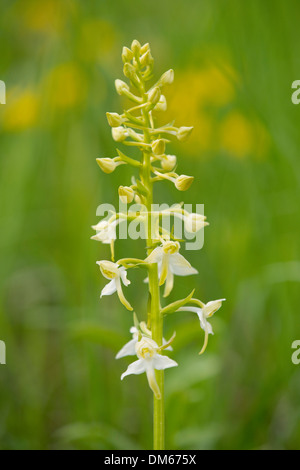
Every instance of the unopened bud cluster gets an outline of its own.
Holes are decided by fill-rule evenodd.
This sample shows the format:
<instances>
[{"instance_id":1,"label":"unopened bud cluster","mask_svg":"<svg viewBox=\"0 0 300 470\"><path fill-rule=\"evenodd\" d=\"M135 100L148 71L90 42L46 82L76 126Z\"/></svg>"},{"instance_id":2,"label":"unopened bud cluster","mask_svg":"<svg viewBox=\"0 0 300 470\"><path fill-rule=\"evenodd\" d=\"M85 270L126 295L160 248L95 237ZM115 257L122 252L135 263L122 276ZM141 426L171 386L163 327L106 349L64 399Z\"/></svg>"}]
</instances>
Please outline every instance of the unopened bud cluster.
<instances>
[{"instance_id":1,"label":"unopened bud cluster","mask_svg":"<svg viewBox=\"0 0 300 470\"><path fill-rule=\"evenodd\" d=\"M143 153L147 152L150 154L151 170L155 180L169 179L180 192L189 189L194 177L174 173L177 163L176 155L167 155L166 150L169 136L176 136L179 141L183 141L188 138L193 128L184 126L178 128L168 124L164 126L155 127L154 120L154 113L165 111L167 107L167 101L163 91L164 87L172 84L174 80L174 71L171 69L167 71L151 86L147 90L145 84L153 78L153 68L154 62L148 43L142 45L135 39L129 48L124 46L122 51L123 73L131 84L119 79L115 80L115 87L118 94L130 99L134 105L129 109L120 114L116 112L106 112L107 120L111 130L114 141L129 146L138 147ZM100 167L105 173L111 173L121 164L131 164L138 166L138 162L133 163L132 158L118 151L120 157L96 159ZM140 193L138 188L131 188L133 193L124 195L124 187L118 191L122 201L143 200L144 195ZM149 137L145 141L145 133ZM147 113L148 119L144 118Z\"/></svg>"}]
</instances>

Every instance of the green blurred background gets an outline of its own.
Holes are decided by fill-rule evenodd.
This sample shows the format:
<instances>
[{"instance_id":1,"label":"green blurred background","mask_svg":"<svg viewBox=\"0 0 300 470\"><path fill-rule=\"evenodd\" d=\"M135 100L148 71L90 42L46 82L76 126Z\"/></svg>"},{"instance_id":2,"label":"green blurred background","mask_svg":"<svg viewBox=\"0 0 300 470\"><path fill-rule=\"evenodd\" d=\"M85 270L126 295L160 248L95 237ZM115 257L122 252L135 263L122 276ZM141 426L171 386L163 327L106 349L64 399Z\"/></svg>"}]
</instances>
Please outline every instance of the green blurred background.
<instances>
[{"instance_id":1,"label":"green blurred background","mask_svg":"<svg viewBox=\"0 0 300 470\"><path fill-rule=\"evenodd\" d=\"M105 116L106 111L122 112L122 103L114 88L114 80L122 77L121 48L136 39L150 43L157 76L172 67L175 71L175 84L167 89L168 110L161 120L175 119L178 125L194 125L194 132L187 144L172 143L169 152L178 155L181 173L196 175L192 189L183 195L167 184L157 185L156 202L204 203L210 225L205 231L205 243L202 251L185 253L201 274L196 278L178 278L170 300L185 296L196 282L197 296L204 301L225 297L227 301L211 321L215 332L204 356L198 356L204 336L193 314L177 314L166 320L165 337L177 332L172 356L181 366L166 372L167 449L291 449L300 447L300 367L291 363L291 343L300 337L299 307L300 257L299 185L300 181L300 108L291 103L291 83L300 78L299 32L300 6L298 0L250 0L213 0L121 1L1 0L1 36L0 79L7 84L7 104L0 106L1 146L0 169L0 339L6 342L8 364L0 366L0 448L7 449L149 449L152 445L152 397L144 375L127 377L121 384L120 377L131 358L114 361L115 354L128 339L132 318L114 296L98 300L104 282L94 261L109 257L109 247L90 240L98 204L105 202L118 206L117 187L130 182L130 169L123 167L111 175L103 175L94 159L115 155L115 146ZM141 319L144 315L146 288L138 272L133 272L126 294ZM123 240L116 244L116 257L144 255L143 243Z\"/></svg>"}]
</instances>

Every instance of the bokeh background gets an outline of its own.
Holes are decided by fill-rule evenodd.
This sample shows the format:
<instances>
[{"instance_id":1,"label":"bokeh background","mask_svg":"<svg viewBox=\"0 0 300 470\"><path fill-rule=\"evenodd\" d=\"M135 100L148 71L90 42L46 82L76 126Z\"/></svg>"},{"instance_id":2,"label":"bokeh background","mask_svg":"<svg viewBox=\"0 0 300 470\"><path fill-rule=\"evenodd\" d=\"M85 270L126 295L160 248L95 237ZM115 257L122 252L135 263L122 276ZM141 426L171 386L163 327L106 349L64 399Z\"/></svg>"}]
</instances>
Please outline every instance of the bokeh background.
<instances>
[{"instance_id":1,"label":"bokeh background","mask_svg":"<svg viewBox=\"0 0 300 470\"><path fill-rule=\"evenodd\" d=\"M300 6L298 0L250 0L191 0L139 1L2 0L0 23L0 77L7 85L7 104L0 106L1 151L0 162L0 339L7 343L7 365L0 365L0 448L5 449L150 449L152 445L152 397L144 375L127 377L121 384L120 377L131 358L114 361L115 354L128 339L132 318L114 296L98 300L105 283L94 261L109 257L109 248L90 239L98 205L105 202L118 206L117 187L130 181L130 170L124 166L111 175L103 175L94 159L115 154L115 146L105 116L106 111L122 112L122 103L114 88L114 80L122 77L121 48L136 39L150 43L155 62L156 77L171 67L175 70L175 83L165 91L169 106L160 123L173 118L178 125L194 125L194 132L187 144L173 142L169 150L178 156L182 173L195 175L195 181L189 193L178 193L171 184L157 185L156 202L204 203L210 225L206 230L203 250L185 253L201 274L196 278L178 278L170 300L185 296L196 283L197 296L204 301L225 297L227 301L211 321L215 332L204 356L197 356L204 337L193 314L176 314L166 320L165 337L177 332L172 356L181 366L166 372L167 449L294 449L300 447L300 367L291 362L291 343L300 337L300 252L299 188L300 178L300 108L291 103L291 83L300 77L299 32ZM146 288L139 273L133 272L126 294L141 319L144 315ZM116 245L116 257L144 255L143 243L123 240Z\"/></svg>"}]
</instances>

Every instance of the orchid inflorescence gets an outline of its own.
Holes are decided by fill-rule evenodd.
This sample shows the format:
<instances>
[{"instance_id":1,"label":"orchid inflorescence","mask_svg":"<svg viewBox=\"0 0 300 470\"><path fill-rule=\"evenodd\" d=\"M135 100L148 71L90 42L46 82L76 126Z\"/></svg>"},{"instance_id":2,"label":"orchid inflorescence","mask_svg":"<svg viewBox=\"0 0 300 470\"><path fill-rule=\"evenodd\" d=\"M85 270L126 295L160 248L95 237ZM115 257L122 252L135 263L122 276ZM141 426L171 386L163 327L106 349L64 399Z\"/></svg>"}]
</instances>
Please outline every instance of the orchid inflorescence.
<instances>
[{"instance_id":1,"label":"orchid inflorescence","mask_svg":"<svg viewBox=\"0 0 300 470\"><path fill-rule=\"evenodd\" d=\"M107 119L112 131L112 136L115 141L129 147L136 147L142 152L140 161L118 149L114 158L98 158L97 162L104 173L112 173L119 165L130 165L138 174L132 177L131 185L120 186L118 192L121 203L140 205L140 209L132 212L115 212L106 220L102 219L98 224L92 227L97 233L91 238L111 246L111 260L96 261L103 276L109 281L102 290L101 297L111 295L116 292L121 302L130 312L133 308L124 295L123 289L130 284L126 273L137 266L148 271L148 276L144 281L148 283L149 297L145 310L147 314L147 321L140 321L134 313L134 325L131 330L132 338L117 354L117 359L129 355L136 355L138 359L130 365L122 375L121 379L130 374L140 374L146 371L147 379L157 401L162 399L163 369L177 366L176 362L164 354L165 350L170 350L174 335L169 342L163 338L163 318L169 314L183 311L196 313L200 321L200 326L204 331L204 343L200 355L205 351L209 334L214 334L208 319L221 307L223 299L212 301L206 304L193 297L194 291L185 298L161 308L159 287L164 285L164 297L168 297L174 286L174 276L186 276L198 273L180 252L180 241L172 230L168 231L162 227L162 219L167 216L182 219L186 232L195 233L201 230L208 224L204 215L185 211L181 204L177 204L168 209L153 212L153 187L155 183L164 180L172 183L180 191L187 191L195 177L177 173L177 157L166 152L166 145L174 135L180 141L185 141L192 131L192 127L176 127L173 122L156 127L155 115L166 110L167 102L163 89L174 81L174 70L168 70L150 88L146 85L153 77L153 60L148 43L143 46L135 39L130 48L124 47L122 53L123 71L131 86L119 79L115 81L116 92L134 104L121 114L114 112L107 112ZM117 227L129 218L138 220L145 226L147 255L143 259L127 258L114 261L114 245L117 238ZM152 223L154 217L156 222Z\"/></svg>"}]
</instances>

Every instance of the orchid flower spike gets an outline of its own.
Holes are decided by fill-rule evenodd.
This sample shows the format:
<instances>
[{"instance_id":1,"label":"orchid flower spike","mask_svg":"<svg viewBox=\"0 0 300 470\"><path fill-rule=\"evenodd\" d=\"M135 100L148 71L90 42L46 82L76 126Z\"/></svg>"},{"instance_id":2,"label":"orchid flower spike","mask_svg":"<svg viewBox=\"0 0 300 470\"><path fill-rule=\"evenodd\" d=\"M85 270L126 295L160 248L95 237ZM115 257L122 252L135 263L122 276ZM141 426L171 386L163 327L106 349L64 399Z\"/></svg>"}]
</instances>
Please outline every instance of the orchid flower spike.
<instances>
[{"instance_id":1,"label":"orchid flower spike","mask_svg":"<svg viewBox=\"0 0 300 470\"><path fill-rule=\"evenodd\" d=\"M175 361L166 356L164 356L158 353L160 349L156 342L150 338L144 336L142 339L135 344L135 352L138 358L138 360L130 364L125 372L121 376L121 381L125 376L133 374L137 375L146 372L149 385L157 399L161 399L161 393L155 377L155 370L163 370L167 368L174 367L178 365Z\"/></svg>"},{"instance_id":2,"label":"orchid flower spike","mask_svg":"<svg viewBox=\"0 0 300 470\"><path fill-rule=\"evenodd\" d=\"M211 301L205 304L199 301L199 303L203 305L202 307L188 306L181 307L176 311L188 311L196 313L198 315L200 322L200 327L205 331L204 343L202 348L199 354L202 354L205 350L207 346L208 340L208 334L214 334L212 328L211 324L206 320L211 317L213 314L221 308L222 304L226 299L219 299L217 300Z\"/></svg>"},{"instance_id":3,"label":"orchid flower spike","mask_svg":"<svg viewBox=\"0 0 300 470\"><path fill-rule=\"evenodd\" d=\"M178 241L164 241L161 246L155 248L145 261L149 263L158 263L158 269L160 280L159 285L161 286L166 282L164 297L167 297L173 289L174 281L174 275L183 276L195 274L199 272L179 253L180 245Z\"/></svg>"},{"instance_id":4,"label":"orchid flower spike","mask_svg":"<svg viewBox=\"0 0 300 470\"><path fill-rule=\"evenodd\" d=\"M111 295L116 292L121 302L128 310L132 311L133 309L129 302L128 302L124 296L122 289L121 281L126 287L131 283L127 278L127 272L125 268L117 263L110 262L112 261L102 260L104 261L97 261L96 264L98 264L101 272L104 277L110 281L102 290L100 298L107 295Z\"/></svg>"}]
</instances>

